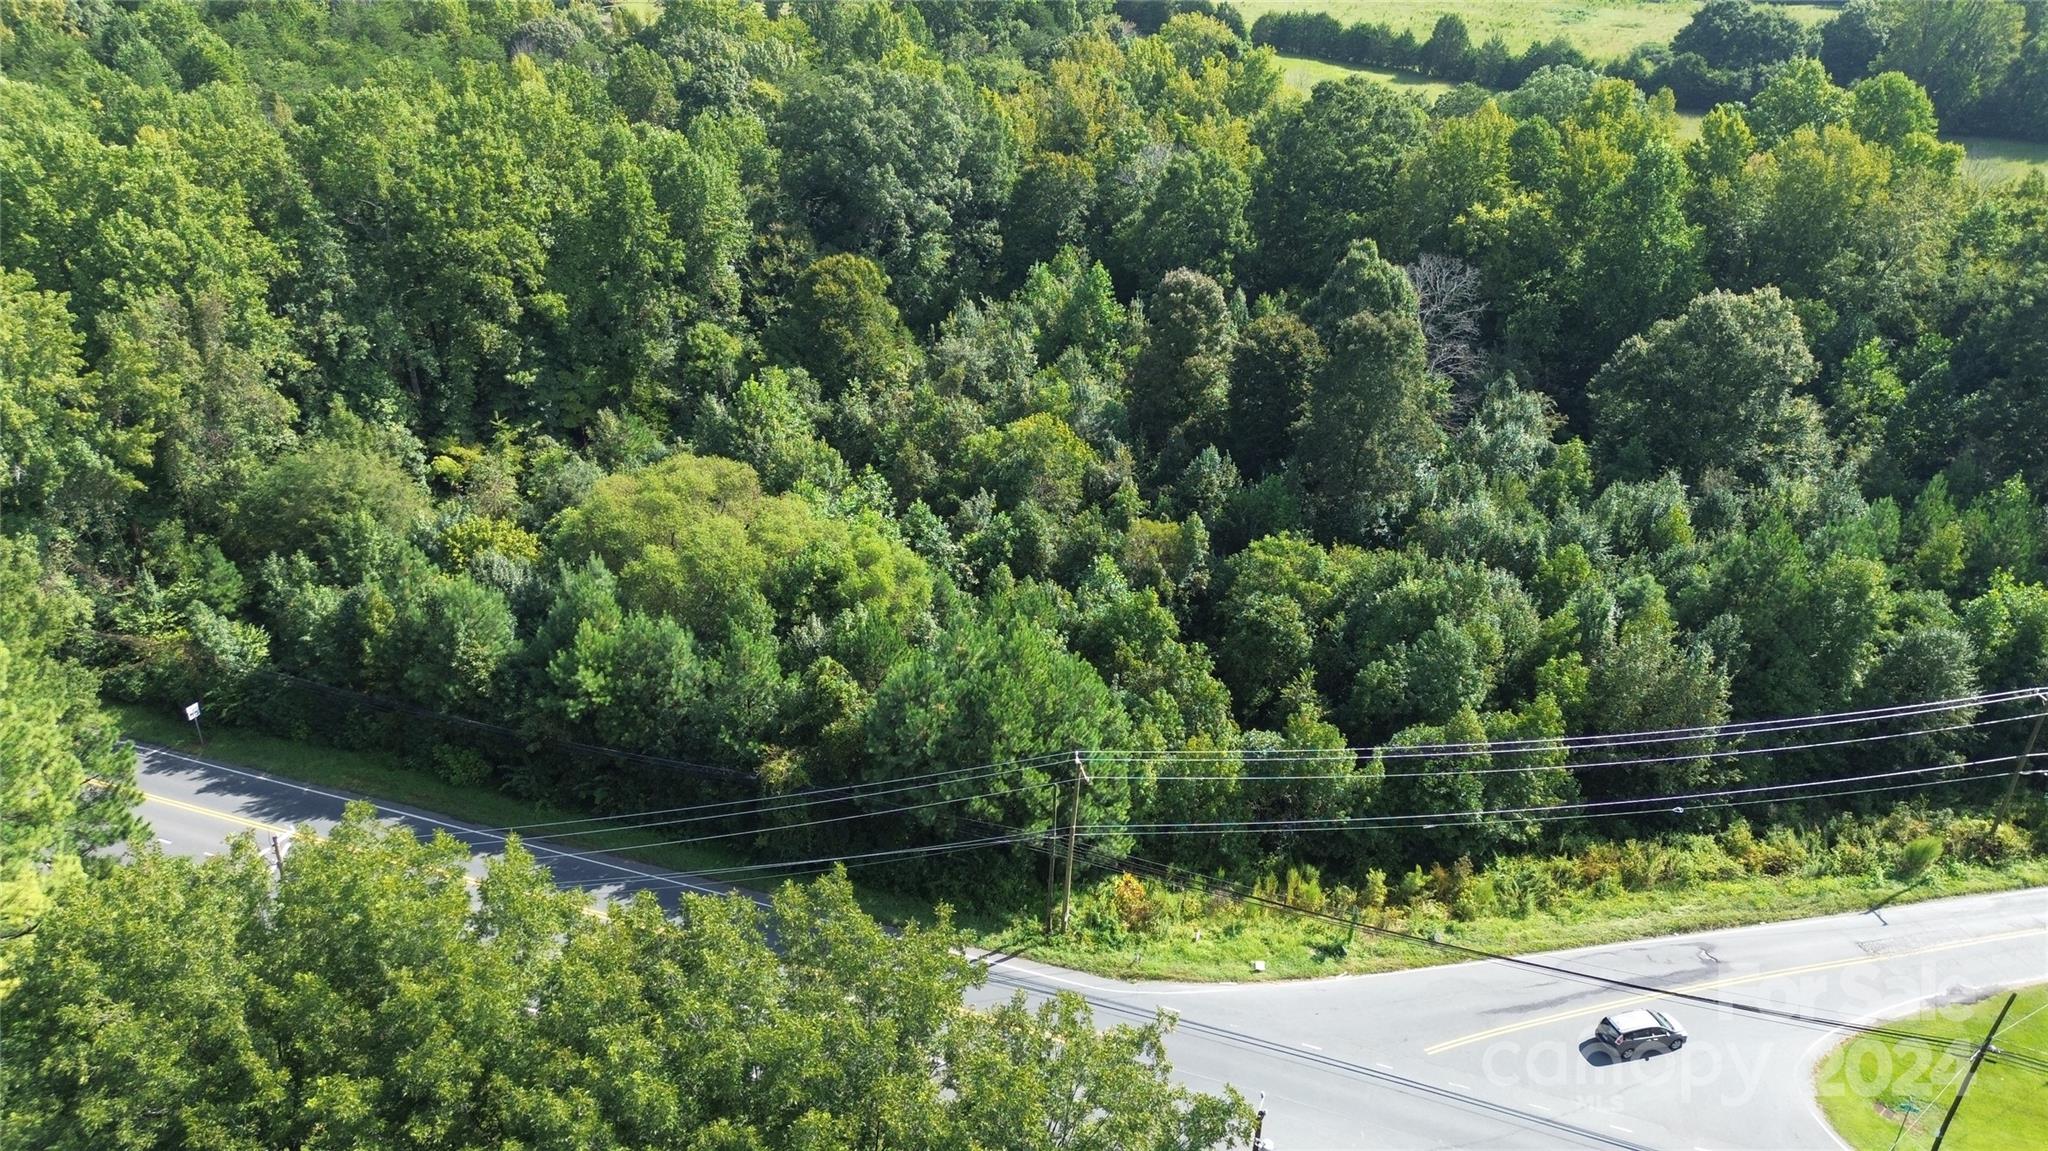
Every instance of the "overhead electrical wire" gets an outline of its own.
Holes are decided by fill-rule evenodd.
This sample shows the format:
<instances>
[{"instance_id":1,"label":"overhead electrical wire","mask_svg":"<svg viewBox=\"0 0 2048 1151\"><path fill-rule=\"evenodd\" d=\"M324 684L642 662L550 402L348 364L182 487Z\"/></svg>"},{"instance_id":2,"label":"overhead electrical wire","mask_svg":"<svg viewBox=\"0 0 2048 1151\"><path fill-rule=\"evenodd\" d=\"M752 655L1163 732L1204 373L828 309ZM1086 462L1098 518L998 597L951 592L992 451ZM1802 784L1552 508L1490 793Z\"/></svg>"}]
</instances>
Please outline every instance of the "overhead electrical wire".
<instances>
[{"instance_id":1,"label":"overhead electrical wire","mask_svg":"<svg viewBox=\"0 0 2048 1151\"><path fill-rule=\"evenodd\" d=\"M1580 803L1423 813L1142 825L1083 825L1077 829L1093 835L1175 835L1366 828L1431 828L1512 815L1524 823L1652 815L1689 805L1710 810L1767 803L1798 802L1968 782L1985 776L1844 790L1839 784L1922 775L2009 762L2013 757L1993 758L1854 776L1673 795L1642 796ZM883 804L869 811L701 836L677 837L623 847L568 853L577 857L736 838L934 808L1056 786L1057 780L1016 788L1002 788L910 805ZM850 784L822 802L863 799L920 788L900 780L874 781L900 785L857 793ZM1011 765L992 764L904 779L987 779ZM608 831L664 826L699 819L620 824L621 817L593 817L611 822ZM1060 753L1011 761L1016 766L1047 767L1065 757ZM1800 745L1784 745L1758 751L1787 752L1800 750ZM765 810L769 812L804 806L794 800ZM706 818L738 818L754 812L735 812ZM1768 799L1743 799L1738 797L1765 794ZM1930 734L1924 730L1904 734Z\"/></svg>"},{"instance_id":2,"label":"overhead electrical wire","mask_svg":"<svg viewBox=\"0 0 2048 1151\"><path fill-rule=\"evenodd\" d=\"M1324 757L1437 758L1451 753L1528 754L1585 748L1602 748L1712 739L1722 740L1939 714L2041 697L2048 689L2031 687L1954 698L1855 711L1681 728L1655 729L1621 733L1442 743L1364 745L1335 748L1280 749L1163 749L1159 750L1087 749L1084 753L1090 762L1225 759L1241 758L1251 760Z\"/></svg>"},{"instance_id":3,"label":"overhead electrical wire","mask_svg":"<svg viewBox=\"0 0 2048 1151\"><path fill-rule=\"evenodd\" d=\"M1911 783L1839 790L1809 795L1771 797L1692 805L1650 806L1623 811L1591 812L1569 812L1552 815L1535 814L1516 819L1517 824L1567 822L1646 815L1681 814L1694 809L1713 811L1770 804L1915 790L2005 779L2005 774L1995 772L1970 777L1916 781ZM1477 825L1476 812L1461 815L1432 818L1424 822L1372 825L1373 830L1430 830ZM1299 828L1277 827L1212 829L1200 833L1206 834L1242 834L1282 831L1336 831L1357 829L1345 826ZM1109 838L1121 834L1147 838L1180 834L1171 830L1099 833L1094 838ZM2044 774L2048 772L2030 770L2021 774L2028 776Z\"/></svg>"},{"instance_id":4,"label":"overhead electrical wire","mask_svg":"<svg viewBox=\"0 0 2048 1151\"><path fill-rule=\"evenodd\" d=\"M1543 805L1390 815L1303 817L1289 819L1138 824L1081 824L1079 832L1096 835L1169 830L1173 833L1197 833L1216 830L1301 830L1323 825L1345 827L1390 824L1410 825L1419 820L1438 821L1457 818L1481 818L1539 813L1555 816L1633 804L1647 811L1700 800L1854 782L1894 778L2013 762L2018 756L2003 756L1983 759L1850 776L1742 788Z\"/></svg>"},{"instance_id":5,"label":"overhead electrical wire","mask_svg":"<svg viewBox=\"0 0 2048 1151\"><path fill-rule=\"evenodd\" d=\"M1389 1069L1372 1067L1303 1047L1297 1047L1236 1030L1175 1015L1174 1030L1196 1033L1243 1048L1317 1066L1420 1094L1472 1111L1504 1117L1519 1124L1563 1134L1577 1141L1603 1145L1623 1151L1651 1151L1648 1147L1625 1138L1573 1124L1568 1120L1545 1115L1397 1073ZM1080 991L1069 991L1095 1009L1147 1023L1154 1021L1154 1012ZM1043 988L1003 971L999 966L984 966L992 983L1043 994Z\"/></svg>"},{"instance_id":6,"label":"overhead electrical wire","mask_svg":"<svg viewBox=\"0 0 2048 1151\"><path fill-rule=\"evenodd\" d=\"M1140 872L1179 888L1198 885L1205 891L1219 890L1250 903L1337 924L1378 936L1457 954L1476 960L1499 962L1556 976L1628 990L1654 997L1683 1001L1826 1030L1842 1030L1923 1044L1947 1047L1956 1038L1833 1018L1820 1014L1740 1002L1581 970L1539 960L1496 952L1440 938L1391 929L1325 912L1296 907L1281 900L1261 896L1237 884L1185 872L1160 863L1131 856L1115 856L1091 847L1085 850L1091 866Z\"/></svg>"},{"instance_id":7,"label":"overhead electrical wire","mask_svg":"<svg viewBox=\"0 0 2048 1151\"><path fill-rule=\"evenodd\" d=\"M1645 766L1701 760L1717 760L1780 754L1921 737L2037 719L2048 712L2032 712L1941 726L1804 743L1704 751L1685 754L1583 762L1492 767L1459 768L1448 771L1393 772L1349 775L1315 774L1106 774L1090 771L1092 779L1164 782L1201 781L1271 782L1301 782L1352 779L1362 782L1409 778L1439 778L1449 775L1529 774L1566 771L1571 772L1610 767ZM1257 762L1292 762L1288 759L1247 752L1246 757ZM1302 762L1316 762L1328 758L1305 752Z\"/></svg>"},{"instance_id":8,"label":"overhead electrical wire","mask_svg":"<svg viewBox=\"0 0 2048 1151\"><path fill-rule=\"evenodd\" d=\"M858 783L778 793L772 795L607 815L499 826L490 830L512 832L609 822L615 826L593 830L623 830L748 816L808 806L814 803L842 802L989 778L1069 760L1067 752L914 776L885 778ZM620 821L638 821L646 817L686 812L714 812L683 819L625 823ZM754 810L716 810L737 808L755 804Z\"/></svg>"},{"instance_id":9,"label":"overhead electrical wire","mask_svg":"<svg viewBox=\"0 0 2048 1151\"><path fill-rule=\"evenodd\" d=\"M942 798L916 804L901 805L891 804L878 809L784 824L770 824L763 826L703 835L659 840L629 846L600 849L604 852L616 853L660 847L684 845L767 834L911 812L1061 786L1063 781L1049 780L969 795Z\"/></svg>"},{"instance_id":10,"label":"overhead electrical wire","mask_svg":"<svg viewBox=\"0 0 2048 1151\"><path fill-rule=\"evenodd\" d=\"M794 810L812 805L889 795L947 783L987 779L1012 771L1047 768L1068 758L1072 752L1057 752L983 765L758 797L608 815L503 826L492 830L510 832L608 823L601 831L659 827ZM1772 755L1934 735L2038 718L2043 713L2033 712L2020 715L1974 720L1964 723L1814 742L1710 751L1693 754L1545 765L1495 766L1462 770L1457 774L1484 775L1550 772ZM1353 781L1364 783L1389 779L1442 777L1445 772L1399 772L1368 775L1293 774L1289 775L1159 775L1090 773L1093 779L1159 782L1210 780L1261 781ZM1271 753L1245 752L1241 755L1256 762L1284 762ZM691 813L686 819L650 820L646 817ZM1081 753L1091 764L1107 753ZM1927 711L1950 710L1954 701L1938 701L1945 706ZM2032 690L1998 695L2030 695ZM1305 760L1320 753L1304 753Z\"/></svg>"}]
</instances>

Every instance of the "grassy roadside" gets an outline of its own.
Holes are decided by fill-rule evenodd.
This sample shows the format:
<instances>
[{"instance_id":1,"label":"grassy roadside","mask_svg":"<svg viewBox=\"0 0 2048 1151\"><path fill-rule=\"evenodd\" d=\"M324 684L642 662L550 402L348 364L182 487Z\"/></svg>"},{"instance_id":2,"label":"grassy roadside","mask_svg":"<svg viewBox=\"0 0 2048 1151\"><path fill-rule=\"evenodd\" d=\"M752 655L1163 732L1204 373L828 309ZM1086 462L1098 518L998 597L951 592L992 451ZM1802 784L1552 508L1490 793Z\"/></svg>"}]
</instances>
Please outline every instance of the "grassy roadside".
<instances>
[{"instance_id":1,"label":"grassy roadside","mask_svg":"<svg viewBox=\"0 0 2048 1151\"><path fill-rule=\"evenodd\" d=\"M1004 921L962 916L978 945L1094 973L1119 977L1214 981L1299 978L1393 970L1446 962L1454 958L1443 951L1359 931L1354 937L1339 923L1241 905L1206 907L1197 896L1180 896L1182 915L1161 914L1155 928L1139 933L1103 930L1111 885L1077 874L1075 934L1049 940L1035 915ZM1696 883L1677 890L1587 892L1526 916L1486 916L1437 924L1388 924L1442 932L1446 938L1477 947L1523 953L1626 941L1675 933L1863 910L1897 892L1899 884L1880 878L1773 876ZM404 766L392 755L306 744L249 730L216 727L208 736L206 756L323 787L355 792L489 826L514 826L587 816L587 812L529 803L486 787L458 785ZM2048 884L2048 860L2030 859L1999 868L1945 860L1899 902ZM696 844L640 848L618 854L661 869L697 871L749 862L739 850ZM197 751L189 727L155 710L114 705L129 736L189 752ZM871 915L893 922L928 919L931 904L876 885L877 872L854 871L857 892ZM552 843L609 851L661 839L662 832L609 830L549 837ZM1266 964L1263 975L1251 972L1254 961Z\"/></svg>"},{"instance_id":2,"label":"grassy roadside","mask_svg":"<svg viewBox=\"0 0 2048 1151\"><path fill-rule=\"evenodd\" d=\"M1116 977L1197 981L1274 980L1385 971L1454 962L1459 958L1443 950L1360 931L1352 937L1343 924L1280 912L1241 908L1234 913L1203 924L1181 923L1112 944L1080 936L1048 940L1039 924L1019 922L986 934L984 945L996 950L1018 949L1047 962ZM1664 889L1587 897L1525 917L1493 916L1429 927L1449 941L1508 953L1532 953L1839 913L1864 911L1900 890L1896 881L1863 878L1777 876L1701 883L1682 890ZM2001 868L1945 863L1893 904L2048 884L2048 860L2032 859ZM1264 974L1253 974L1253 961L1265 963Z\"/></svg>"},{"instance_id":3,"label":"grassy roadside","mask_svg":"<svg viewBox=\"0 0 2048 1151\"><path fill-rule=\"evenodd\" d=\"M291 740L251 730L219 726L209 729L203 755L211 759L322 787L362 794L488 827L511 827L588 817L591 812L524 801L491 788L455 784L403 765L396 756L380 752L335 748ZM550 843L579 849L610 851L660 870L705 871L757 862L735 848L705 844L642 845L665 838L681 838L692 833L686 829L624 830L613 828L570 834L547 832ZM127 737L169 747L188 754L200 754L190 726L156 709L109 703ZM929 918L931 907L882 889L856 884L861 903L872 914L889 921Z\"/></svg>"},{"instance_id":4,"label":"grassy roadside","mask_svg":"<svg viewBox=\"0 0 2048 1151\"><path fill-rule=\"evenodd\" d=\"M1837 1047L1817 1066L1815 1089L1821 1108L1839 1135L1859 1151L1884 1151L1889 1148L1924 1148L1931 1140L1954 1093L1974 1045L1982 1039L2007 996L2000 992L1971 1004L1937 1007L1892 1024L1916 1032L1958 1038L1955 1048L1932 1054L1922 1045L1862 1036ZM1945 1139L1947 1151L2023 1151L2037 1147L2048 1128L2048 1077L1991 1059L1982 1065ZM2002 1048L2048 1051L2048 983L2021 991L1995 1041Z\"/></svg>"}]
</instances>

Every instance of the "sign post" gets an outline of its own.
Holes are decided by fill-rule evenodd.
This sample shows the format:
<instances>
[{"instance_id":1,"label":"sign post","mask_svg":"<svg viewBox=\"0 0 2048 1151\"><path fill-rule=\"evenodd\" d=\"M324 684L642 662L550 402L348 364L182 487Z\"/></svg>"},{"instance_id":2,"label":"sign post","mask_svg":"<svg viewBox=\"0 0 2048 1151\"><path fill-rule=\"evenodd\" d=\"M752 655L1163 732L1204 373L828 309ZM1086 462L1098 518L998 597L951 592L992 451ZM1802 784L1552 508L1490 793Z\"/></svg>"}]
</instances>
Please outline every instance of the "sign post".
<instances>
[{"instance_id":1,"label":"sign post","mask_svg":"<svg viewBox=\"0 0 2048 1151\"><path fill-rule=\"evenodd\" d=\"M187 705L184 710L185 717L194 727L200 749L204 749L204 740L200 722L202 708L200 702L194 702Z\"/></svg>"}]
</instances>

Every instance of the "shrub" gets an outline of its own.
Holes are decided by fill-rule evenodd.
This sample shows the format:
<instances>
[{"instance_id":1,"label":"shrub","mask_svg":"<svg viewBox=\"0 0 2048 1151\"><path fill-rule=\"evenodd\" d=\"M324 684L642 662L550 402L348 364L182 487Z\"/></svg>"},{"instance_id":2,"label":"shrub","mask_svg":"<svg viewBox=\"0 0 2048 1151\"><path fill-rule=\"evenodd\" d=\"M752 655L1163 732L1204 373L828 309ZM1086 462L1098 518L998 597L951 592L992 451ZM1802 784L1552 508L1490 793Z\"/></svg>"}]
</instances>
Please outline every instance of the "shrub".
<instances>
[{"instance_id":1,"label":"shrub","mask_svg":"<svg viewBox=\"0 0 2048 1151\"><path fill-rule=\"evenodd\" d=\"M1400 904L1406 907L1414 907L1430 889L1429 880L1420 867L1416 866L1402 877L1396 889L1396 895Z\"/></svg>"},{"instance_id":2,"label":"shrub","mask_svg":"<svg viewBox=\"0 0 2048 1151\"><path fill-rule=\"evenodd\" d=\"M1721 842L1724 852L1746 871L1754 872L1756 868L1753 857L1757 844L1753 832L1747 822L1738 820L1723 833Z\"/></svg>"},{"instance_id":3,"label":"shrub","mask_svg":"<svg viewBox=\"0 0 2048 1151\"><path fill-rule=\"evenodd\" d=\"M1751 870L1766 875L1779 876L1793 874L1805 866L1809 858L1809 849L1804 840L1789 827L1773 827L1763 841L1752 848L1749 863Z\"/></svg>"},{"instance_id":4,"label":"shrub","mask_svg":"<svg viewBox=\"0 0 2048 1151\"><path fill-rule=\"evenodd\" d=\"M1111 903L1117 918L1126 930L1142 934L1150 928L1158 911L1144 882L1130 872L1121 872L1113 882L1110 894Z\"/></svg>"},{"instance_id":5,"label":"shrub","mask_svg":"<svg viewBox=\"0 0 2048 1151\"><path fill-rule=\"evenodd\" d=\"M1447 904L1454 903L1466 893L1474 882L1475 868L1469 855L1464 855L1455 860L1450 870L1450 883L1443 893L1441 897Z\"/></svg>"},{"instance_id":6,"label":"shrub","mask_svg":"<svg viewBox=\"0 0 2048 1151\"><path fill-rule=\"evenodd\" d=\"M1894 843L1907 844L1916 839L1928 836L1933 829L1925 813L1903 805L1894 808L1878 822L1878 830L1884 838Z\"/></svg>"},{"instance_id":7,"label":"shrub","mask_svg":"<svg viewBox=\"0 0 2048 1151\"><path fill-rule=\"evenodd\" d=\"M1326 898L1321 886L1319 869L1309 865L1304 865L1298 868L1291 866L1287 869L1282 899L1288 906L1311 912L1321 912L1326 904Z\"/></svg>"},{"instance_id":8,"label":"shrub","mask_svg":"<svg viewBox=\"0 0 2048 1151\"><path fill-rule=\"evenodd\" d=\"M1622 846L1619 857L1619 877L1624 888L1634 891L1646 891L1652 889L1669 876L1671 869L1669 856L1661 845L1630 839Z\"/></svg>"},{"instance_id":9,"label":"shrub","mask_svg":"<svg viewBox=\"0 0 2048 1151\"><path fill-rule=\"evenodd\" d=\"M1923 835L1908 842L1902 851L1895 871L1901 881L1911 881L1917 879L1940 857L1944 845L1940 838L1930 835Z\"/></svg>"},{"instance_id":10,"label":"shrub","mask_svg":"<svg viewBox=\"0 0 2048 1151\"><path fill-rule=\"evenodd\" d=\"M1488 874L1498 909L1518 917L1525 917L1548 905L1554 895L1556 886L1547 866L1539 861L1509 857L1497 859Z\"/></svg>"},{"instance_id":11,"label":"shrub","mask_svg":"<svg viewBox=\"0 0 2048 1151\"><path fill-rule=\"evenodd\" d=\"M1579 879L1584 883L1597 889L1603 881L1617 876L1620 869L1620 850L1612 843L1593 843L1581 851L1577 861Z\"/></svg>"},{"instance_id":12,"label":"shrub","mask_svg":"<svg viewBox=\"0 0 2048 1151\"><path fill-rule=\"evenodd\" d=\"M1728 854L1719 841L1708 835L1688 835L1680 838L1672 856L1670 878L1681 884L1740 878L1743 873L1743 866Z\"/></svg>"},{"instance_id":13,"label":"shrub","mask_svg":"<svg viewBox=\"0 0 2048 1151\"><path fill-rule=\"evenodd\" d=\"M1476 920L1496 913L1499 906L1495 882L1491 876L1476 878L1464 886L1451 906L1452 915L1460 921Z\"/></svg>"},{"instance_id":14,"label":"shrub","mask_svg":"<svg viewBox=\"0 0 2048 1151\"><path fill-rule=\"evenodd\" d=\"M1988 819L1964 818L1952 822L1946 830L1946 847L1951 854L1966 861L1990 864L2002 863L2026 855L2028 844L2026 835L2009 823L2001 824L1994 830Z\"/></svg>"},{"instance_id":15,"label":"shrub","mask_svg":"<svg viewBox=\"0 0 2048 1151\"><path fill-rule=\"evenodd\" d=\"M1359 896L1359 904L1367 910L1379 910L1385 907L1389 892L1386 873L1382 870L1376 868L1367 870Z\"/></svg>"},{"instance_id":16,"label":"shrub","mask_svg":"<svg viewBox=\"0 0 2048 1151\"><path fill-rule=\"evenodd\" d=\"M490 776L491 769L487 760L477 750L448 743L437 743L432 752L433 773L452 784L463 786L480 784Z\"/></svg>"}]
</instances>

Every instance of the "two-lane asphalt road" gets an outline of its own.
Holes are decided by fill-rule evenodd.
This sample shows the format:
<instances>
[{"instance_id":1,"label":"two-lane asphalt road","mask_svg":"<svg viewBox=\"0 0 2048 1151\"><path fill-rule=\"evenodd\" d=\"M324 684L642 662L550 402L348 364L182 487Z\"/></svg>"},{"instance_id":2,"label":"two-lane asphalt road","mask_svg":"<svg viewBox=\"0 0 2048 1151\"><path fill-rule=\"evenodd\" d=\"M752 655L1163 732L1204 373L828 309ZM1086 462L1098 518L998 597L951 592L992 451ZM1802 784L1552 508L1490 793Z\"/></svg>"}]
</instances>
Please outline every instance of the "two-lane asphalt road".
<instances>
[{"instance_id":1,"label":"two-lane asphalt road","mask_svg":"<svg viewBox=\"0 0 2048 1151\"><path fill-rule=\"evenodd\" d=\"M1202 1089L1229 1083L1268 1100L1267 1134L1282 1151L1334 1148L1610 1147L1671 1149L1833 1149L1838 1145L1811 1102L1812 1064L1841 1036L1825 1021L1885 1018L1935 1003L1970 1001L2003 986L2048 980L2048 889L1890 907L1883 916L1843 915L1534 956L1577 977L1500 962L1468 963L1374 976L1242 985L1136 984L1090 977L1017 959L994 961L980 1001L1072 989L1090 999L1104 1023L1145 1018L1164 1008L1179 1019L1168 1048L1179 1076ZM201 856L238 831L331 826L348 798L242 769L145 748L143 813L168 851ZM1642 1004L1679 1018L1692 1034L1684 1050L1643 1063L1604 1065L1582 1049L1600 1015ZM670 878L627 860L571 853L529 838L528 845L558 876L605 897L717 887ZM489 831L391 804L385 814L424 833L443 828L486 855L503 842ZM1617 988L1591 977L1621 980L1725 1001L1717 1006ZM1823 1019L1802 1023L1747 1010L1757 1005Z\"/></svg>"}]
</instances>

